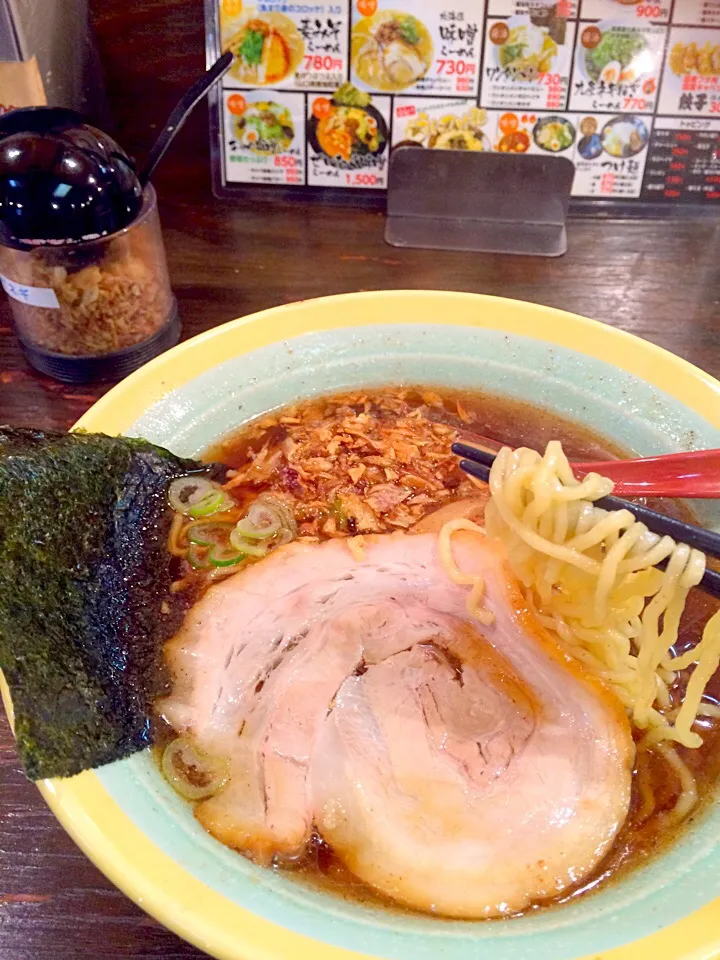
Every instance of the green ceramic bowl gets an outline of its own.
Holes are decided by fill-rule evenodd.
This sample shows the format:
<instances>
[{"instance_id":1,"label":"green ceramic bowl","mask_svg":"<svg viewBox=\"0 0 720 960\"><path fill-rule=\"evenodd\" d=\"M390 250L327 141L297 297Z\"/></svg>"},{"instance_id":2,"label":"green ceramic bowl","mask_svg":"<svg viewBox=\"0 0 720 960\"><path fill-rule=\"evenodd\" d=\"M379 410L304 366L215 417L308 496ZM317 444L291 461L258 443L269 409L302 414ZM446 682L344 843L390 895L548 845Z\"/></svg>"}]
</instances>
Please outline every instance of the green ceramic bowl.
<instances>
[{"instance_id":1,"label":"green ceramic bowl","mask_svg":"<svg viewBox=\"0 0 720 960\"><path fill-rule=\"evenodd\" d=\"M406 383L477 387L524 400L578 420L641 455L720 445L720 385L695 368L649 344L599 324L547 308L495 298L436 292L378 292L303 302L238 320L175 348L116 387L80 421L83 428L143 436L182 455L195 455L250 418L303 397L354 387ZM590 956L618 960L709 960L720 955L720 899L720 818L717 804L710 805L666 852L627 877L573 904L508 921L468 923L404 914L334 898L255 865L222 846L200 828L189 810L163 781L149 755L140 755L74 779L44 783L41 790L71 834L116 884L161 921L214 956L231 960L346 960L374 957L408 960L562 960ZM699 505L705 522L720 521L718 509L708 503Z\"/></svg>"}]
</instances>

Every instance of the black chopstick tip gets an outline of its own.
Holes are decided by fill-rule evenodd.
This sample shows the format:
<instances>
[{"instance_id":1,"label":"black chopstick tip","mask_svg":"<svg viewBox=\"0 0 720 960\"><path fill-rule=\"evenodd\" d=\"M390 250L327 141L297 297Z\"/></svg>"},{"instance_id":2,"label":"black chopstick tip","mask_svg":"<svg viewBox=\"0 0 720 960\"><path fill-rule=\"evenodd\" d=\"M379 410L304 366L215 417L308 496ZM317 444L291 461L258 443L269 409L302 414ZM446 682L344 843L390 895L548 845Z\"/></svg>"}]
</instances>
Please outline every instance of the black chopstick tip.
<instances>
[{"instance_id":1,"label":"black chopstick tip","mask_svg":"<svg viewBox=\"0 0 720 960\"><path fill-rule=\"evenodd\" d=\"M490 467L486 465L463 459L459 462L460 469L472 476L487 483L489 481L490 471Z\"/></svg>"},{"instance_id":2,"label":"black chopstick tip","mask_svg":"<svg viewBox=\"0 0 720 960\"><path fill-rule=\"evenodd\" d=\"M470 462L491 467L497 455L481 449L461 442L456 442L452 444L451 450L454 454L461 457Z\"/></svg>"}]
</instances>

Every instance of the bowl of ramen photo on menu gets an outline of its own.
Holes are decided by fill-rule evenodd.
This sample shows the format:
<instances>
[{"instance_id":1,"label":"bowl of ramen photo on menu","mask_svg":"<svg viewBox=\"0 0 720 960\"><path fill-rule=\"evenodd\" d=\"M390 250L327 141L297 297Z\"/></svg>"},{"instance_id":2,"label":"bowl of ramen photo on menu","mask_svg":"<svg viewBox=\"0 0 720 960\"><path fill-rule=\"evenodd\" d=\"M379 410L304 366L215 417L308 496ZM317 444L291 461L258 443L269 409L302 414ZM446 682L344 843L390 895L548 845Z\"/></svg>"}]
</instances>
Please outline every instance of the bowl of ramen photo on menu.
<instances>
[{"instance_id":1,"label":"bowl of ramen photo on menu","mask_svg":"<svg viewBox=\"0 0 720 960\"><path fill-rule=\"evenodd\" d=\"M387 147L389 136L388 126L382 114L373 106L371 96L346 82L338 88L330 99L323 97L315 99L308 123L308 141L315 152L326 159L331 165L349 169L358 161L362 162L381 155Z\"/></svg>"},{"instance_id":2,"label":"bowl of ramen photo on menu","mask_svg":"<svg viewBox=\"0 0 720 960\"><path fill-rule=\"evenodd\" d=\"M259 156L269 156L284 152L292 143L295 134L291 113L286 107L273 101L258 101L248 105L241 115L234 120L234 129L240 143Z\"/></svg>"},{"instance_id":3,"label":"bowl of ramen photo on menu","mask_svg":"<svg viewBox=\"0 0 720 960\"><path fill-rule=\"evenodd\" d=\"M268 86L280 83L293 74L300 64L305 51L304 41L294 22L282 13L270 12L246 20L243 25L226 43L225 49L233 52L234 59L229 72L233 78L243 84Z\"/></svg>"},{"instance_id":4,"label":"bowl of ramen photo on menu","mask_svg":"<svg viewBox=\"0 0 720 960\"><path fill-rule=\"evenodd\" d=\"M703 590L706 555L647 529L631 512L602 506L614 484L598 471L576 478L572 462L646 456L720 446L720 384L680 359L640 339L560 310L494 297L431 291L381 291L297 302L236 320L179 345L113 388L67 434L0 426L0 653L4 698L23 768L73 839L118 887L164 925L221 960L525 960L708 960L720 952L720 672L720 604ZM491 437L498 449L486 482L467 475L451 447ZM714 501L650 501L655 510L711 528L720 523ZM256 104L246 124L288 131L290 122L269 101ZM533 135L555 153L576 133L552 118ZM345 90L346 109L368 109Z\"/></svg>"},{"instance_id":5,"label":"bowl of ramen photo on menu","mask_svg":"<svg viewBox=\"0 0 720 960\"><path fill-rule=\"evenodd\" d=\"M351 59L353 70L361 81L371 87L382 91L397 92L408 88L424 77L432 64L433 46L430 34L425 24L412 14L396 11L383 10L362 18L352 27L351 42Z\"/></svg>"}]
</instances>

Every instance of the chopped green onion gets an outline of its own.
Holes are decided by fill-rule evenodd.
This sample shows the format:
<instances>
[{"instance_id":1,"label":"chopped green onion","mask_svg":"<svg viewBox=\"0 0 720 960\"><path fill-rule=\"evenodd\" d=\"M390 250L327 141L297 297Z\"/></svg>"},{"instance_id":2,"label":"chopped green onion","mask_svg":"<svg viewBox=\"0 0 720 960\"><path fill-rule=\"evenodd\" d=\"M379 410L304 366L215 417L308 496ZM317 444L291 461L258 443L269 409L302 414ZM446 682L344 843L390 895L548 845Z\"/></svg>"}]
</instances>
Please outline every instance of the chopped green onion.
<instances>
[{"instance_id":1,"label":"chopped green onion","mask_svg":"<svg viewBox=\"0 0 720 960\"><path fill-rule=\"evenodd\" d=\"M263 33L253 30L247 30L243 39L239 46L235 55L240 59L250 66L260 64L262 57L263 47L265 40Z\"/></svg>"},{"instance_id":2,"label":"chopped green onion","mask_svg":"<svg viewBox=\"0 0 720 960\"><path fill-rule=\"evenodd\" d=\"M262 494L251 506L247 515L236 524L225 520L212 520L211 517L228 506L235 505L220 487L203 479L203 484L198 484L195 478L181 478L173 492L173 505L179 504L178 509L193 520L184 531L189 542L188 563L197 570L234 566L249 558L259 559L266 556L270 548L289 542L297 537L297 527L292 509L284 500L271 494Z\"/></svg>"},{"instance_id":3,"label":"chopped green onion","mask_svg":"<svg viewBox=\"0 0 720 960\"><path fill-rule=\"evenodd\" d=\"M420 40L420 35L417 28L418 21L411 15L407 15L399 22L400 34L407 43L415 46L419 44Z\"/></svg>"},{"instance_id":4,"label":"chopped green onion","mask_svg":"<svg viewBox=\"0 0 720 960\"><path fill-rule=\"evenodd\" d=\"M208 495L197 503L190 507L188 511L189 516L195 519L206 517L218 512L224 508L227 502L227 499L222 491L218 491Z\"/></svg>"},{"instance_id":5,"label":"chopped green onion","mask_svg":"<svg viewBox=\"0 0 720 960\"><path fill-rule=\"evenodd\" d=\"M193 543L189 546L187 557L188 561L193 568L197 570L204 570L209 568L208 551L207 547Z\"/></svg>"},{"instance_id":6,"label":"chopped green onion","mask_svg":"<svg viewBox=\"0 0 720 960\"><path fill-rule=\"evenodd\" d=\"M234 530L235 526L231 521L200 521L190 525L187 529L187 539L192 543L207 546L226 546L229 542L231 532Z\"/></svg>"},{"instance_id":7,"label":"chopped green onion","mask_svg":"<svg viewBox=\"0 0 720 960\"><path fill-rule=\"evenodd\" d=\"M341 497L337 495L330 505L337 529L342 532L347 532L348 528L348 517Z\"/></svg>"},{"instance_id":8,"label":"chopped green onion","mask_svg":"<svg viewBox=\"0 0 720 960\"><path fill-rule=\"evenodd\" d=\"M170 485L168 491L168 499L174 510L187 515L190 507L199 502L209 495L214 493L217 488L211 481L203 477L188 476L176 479Z\"/></svg>"},{"instance_id":9,"label":"chopped green onion","mask_svg":"<svg viewBox=\"0 0 720 960\"><path fill-rule=\"evenodd\" d=\"M263 540L274 536L281 530L282 522L276 510L263 503L256 501L250 508L246 517L238 522L236 529L243 537L255 540Z\"/></svg>"},{"instance_id":10,"label":"chopped green onion","mask_svg":"<svg viewBox=\"0 0 720 960\"><path fill-rule=\"evenodd\" d=\"M260 558L266 556L268 549L268 543L254 543L244 537L237 527L230 533L230 544L244 555Z\"/></svg>"},{"instance_id":11,"label":"chopped green onion","mask_svg":"<svg viewBox=\"0 0 720 960\"><path fill-rule=\"evenodd\" d=\"M224 546L215 546L210 551L208 559L211 566L216 567L225 567L232 566L239 563L245 559L245 554L240 552L231 545Z\"/></svg>"},{"instance_id":12,"label":"chopped green onion","mask_svg":"<svg viewBox=\"0 0 720 960\"><path fill-rule=\"evenodd\" d=\"M197 746L187 737L177 737L164 750L161 763L162 771L166 779L177 793L186 799L196 801L217 795L227 785L231 766L226 758L212 757Z\"/></svg>"},{"instance_id":13,"label":"chopped green onion","mask_svg":"<svg viewBox=\"0 0 720 960\"><path fill-rule=\"evenodd\" d=\"M235 506L235 502L224 492L220 486L204 477L189 476L177 479L171 483L168 492L169 503L175 511L194 518L204 517L228 508Z\"/></svg>"},{"instance_id":14,"label":"chopped green onion","mask_svg":"<svg viewBox=\"0 0 720 960\"><path fill-rule=\"evenodd\" d=\"M245 538L253 540L264 540L275 536L280 529L280 523L278 519L276 527L257 528L251 521L249 517L245 517L236 523L236 529L239 535Z\"/></svg>"},{"instance_id":15,"label":"chopped green onion","mask_svg":"<svg viewBox=\"0 0 720 960\"><path fill-rule=\"evenodd\" d=\"M246 516L237 523L230 537L231 544L248 556L259 557L265 556L270 546L278 546L294 539L297 535L297 526L293 511L284 500L271 494L262 494L251 505Z\"/></svg>"},{"instance_id":16,"label":"chopped green onion","mask_svg":"<svg viewBox=\"0 0 720 960\"><path fill-rule=\"evenodd\" d=\"M245 554L231 544L231 536L234 529L234 523L227 521L209 521L205 522L197 522L188 528L187 535L191 545L188 554L188 559L192 566L198 569L207 569L211 567L221 567L235 565L244 559Z\"/></svg>"},{"instance_id":17,"label":"chopped green onion","mask_svg":"<svg viewBox=\"0 0 720 960\"><path fill-rule=\"evenodd\" d=\"M282 525L291 533L291 539L295 539L297 535L297 526L293 510L285 500L272 494L263 494L253 503L253 507L257 505L271 508L279 517Z\"/></svg>"}]
</instances>

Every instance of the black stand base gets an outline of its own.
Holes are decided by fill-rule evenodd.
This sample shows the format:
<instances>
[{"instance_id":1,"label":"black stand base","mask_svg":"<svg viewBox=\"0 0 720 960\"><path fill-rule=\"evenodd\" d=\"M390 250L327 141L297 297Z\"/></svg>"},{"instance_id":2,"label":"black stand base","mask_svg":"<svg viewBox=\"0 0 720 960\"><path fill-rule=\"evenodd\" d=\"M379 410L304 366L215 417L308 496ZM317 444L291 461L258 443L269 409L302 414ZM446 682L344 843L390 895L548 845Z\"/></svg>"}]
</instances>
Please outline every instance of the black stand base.
<instances>
[{"instance_id":1,"label":"black stand base","mask_svg":"<svg viewBox=\"0 0 720 960\"><path fill-rule=\"evenodd\" d=\"M180 338L181 326L175 302L171 316L165 327L149 339L131 347L109 354L93 356L71 356L63 354L45 352L21 339L22 348L30 364L39 371L57 380L68 383L86 383L109 380L120 380L155 357L175 345Z\"/></svg>"}]
</instances>

